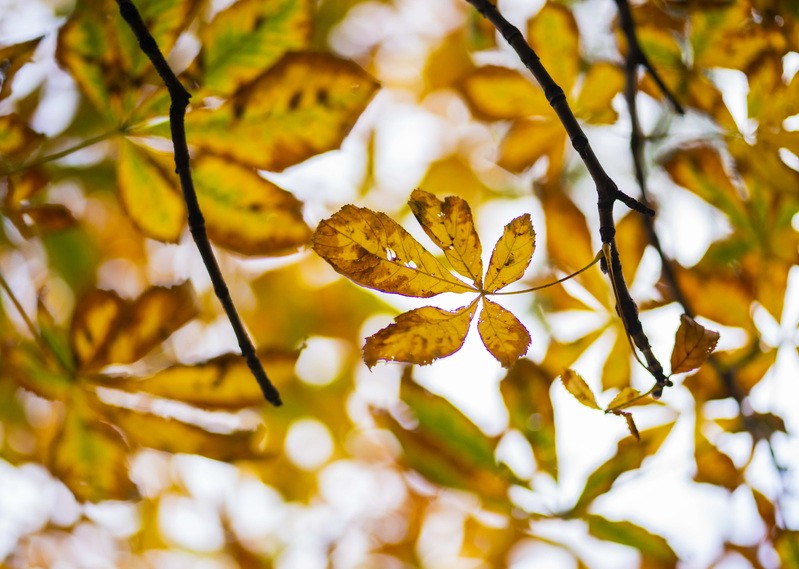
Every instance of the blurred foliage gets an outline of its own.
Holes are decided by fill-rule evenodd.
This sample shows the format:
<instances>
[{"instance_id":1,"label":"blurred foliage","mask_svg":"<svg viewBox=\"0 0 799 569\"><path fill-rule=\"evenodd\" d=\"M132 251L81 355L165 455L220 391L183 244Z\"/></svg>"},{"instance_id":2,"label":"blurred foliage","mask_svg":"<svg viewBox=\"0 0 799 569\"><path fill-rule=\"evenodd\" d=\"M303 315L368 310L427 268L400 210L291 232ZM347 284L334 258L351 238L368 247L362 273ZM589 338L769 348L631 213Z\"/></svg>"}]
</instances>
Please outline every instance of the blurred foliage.
<instances>
[{"instance_id":1,"label":"blurred foliage","mask_svg":"<svg viewBox=\"0 0 799 569\"><path fill-rule=\"evenodd\" d=\"M799 259L799 146L792 117L799 114L799 14L793 1L643 1L631 7L641 47L688 113L677 118L648 74L638 75L639 102L647 104L645 159L659 213L680 218L685 203L701 203L714 238L695 263L673 261L673 240L663 246L676 289L661 266L642 284L637 273L654 243L636 214L617 220L619 252L645 321L670 307L701 316L674 322L671 370L678 385L658 405L643 391L611 286L600 270L593 197L585 201L585 173L543 93L469 4L452 0L233 0L135 0L144 20L193 97L186 120L195 183L211 240L267 371L283 396L284 407L269 409L240 357L193 248L170 151L167 92L110 0L77 1L68 13L65 3L35 2L55 15L46 31L0 48L0 477L20 476L52 498L52 512L4 533L0 561L7 567L168 567L205 562L214 567L501 567L543 548L583 568L611 543L646 567L674 567L685 559L684 536L660 535L656 518L622 518L603 509L633 471L645 479L666 447L690 460L693 487L713 486L731 501L744 499L763 530L755 543L725 535L709 565L742 559L753 567L799 566L796 514L784 511L787 489L759 483L756 456L765 448L773 478L786 481L779 451L790 438L791 417L750 397L775 375L778 347L795 353L797 321L784 309L789 277ZM547 2L523 24L529 41L560 85L590 137L630 137L624 98L626 42L614 18L586 18L597 2ZM489 434L439 391L461 378L417 379L418 367L460 350L477 313L476 329L496 363L472 373L500 378L496 394L507 420ZM438 155L428 156L407 208L396 199L380 170L391 160L381 122L392 98L433 117L447 134ZM564 459L563 422L583 411L558 399L565 388L587 407L624 417L628 426L610 432L609 450L568 494L559 485L575 479ZM343 197L301 186L292 175L359 142L363 150L362 176ZM361 288L425 298L441 293L473 293L474 301L454 311L431 306L411 309L377 332L398 311L391 297ZM514 282L530 290L510 310L487 298ZM551 530L558 523L580 526L582 545ZM583 323L563 339L556 322L576 314ZM477 228L499 239L485 260ZM745 104L726 96L732 69ZM53 76L70 86L70 99L52 85ZM628 167L615 166L626 186L634 183ZM744 437L743 456L723 443ZM563 286L541 287L583 269ZM781 331L778 341L764 333L765 322ZM403 229L412 213L423 231ZM734 412L719 416L718 403L733 403ZM582 356L601 354L595 372Z\"/></svg>"}]
</instances>

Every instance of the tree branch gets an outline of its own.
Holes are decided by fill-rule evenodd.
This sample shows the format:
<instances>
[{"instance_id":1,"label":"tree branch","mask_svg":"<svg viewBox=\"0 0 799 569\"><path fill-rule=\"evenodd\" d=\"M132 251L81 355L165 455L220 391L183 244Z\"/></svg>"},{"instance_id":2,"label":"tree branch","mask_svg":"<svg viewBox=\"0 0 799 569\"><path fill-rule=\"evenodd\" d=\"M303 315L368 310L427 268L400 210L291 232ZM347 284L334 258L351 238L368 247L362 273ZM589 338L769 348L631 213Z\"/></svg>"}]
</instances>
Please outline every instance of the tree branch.
<instances>
[{"instance_id":1,"label":"tree branch","mask_svg":"<svg viewBox=\"0 0 799 569\"><path fill-rule=\"evenodd\" d=\"M596 186L601 241L606 252L604 267L608 272L617 300L617 310L632 341L645 358L648 371L653 375L660 388L672 384L664 374L662 366L652 352L650 344L639 319L637 307L624 280L615 239L616 228L613 218L613 205L619 200L633 210L651 217L655 212L645 204L623 193L605 171L592 149L587 138L568 104L563 90L554 81L534 51L525 40L520 31L502 16L495 5L488 0L465 0L490 21L516 52L524 65L528 68L544 91L545 96L565 128L573 146L585 164Z\"/></svg>"},{"instance_id":2,"label":"tree branch","mask_svg":"<svg viewBox=\"0 0 799 569\"><path fill-rule=\"evenodd\" d=\"M187 208L189 228L213 284L214 290L221 303L234 330L243 356L260 387L267 401L278 407L282 404L278 391L269 379L257 355L253 344L245 329L231 298L229 291L209 241L205 227L205 221L200 209L190 170L190 160L185 131L185 113L191 96L175 75L131 0L117 0L120 13L133 32L144 54L149 58L168 90L171 101L169 116L176 169Z\"/></svg>"}]
</instances>

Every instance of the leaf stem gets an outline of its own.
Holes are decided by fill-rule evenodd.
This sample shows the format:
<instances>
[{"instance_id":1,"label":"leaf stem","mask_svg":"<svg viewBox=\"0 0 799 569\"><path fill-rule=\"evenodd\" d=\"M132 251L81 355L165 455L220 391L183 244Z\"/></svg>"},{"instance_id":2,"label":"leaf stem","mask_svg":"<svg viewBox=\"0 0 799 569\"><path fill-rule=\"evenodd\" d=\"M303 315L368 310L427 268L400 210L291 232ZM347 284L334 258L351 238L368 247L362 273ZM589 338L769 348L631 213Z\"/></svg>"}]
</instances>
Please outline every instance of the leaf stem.
<instances>
[{"instance_id":1,"label":"leaf stem","mask_svg":"<svg viewBox=\"0 0 799 569\"><path fill-rule=\"evenodd\" d=\"M527 289L517 291L503 292L493 292L487 294L494 295L511 295L527 293L536 291L551 287L571 279L587 270L603 259L603 252L601 249L589 264L575 272L570 274L555 281Z\"/></svg>"},{"instance_id":2,"label":"leaf stem","mask_svg":"<svg viewBox=\"0 0 799 569\"><path fill-rule=\"evenodd\" d=\"M82 141L73 146L67 148L38 158L28 163L21 164L4 173L4 175L10 175L54 161L108 139L124 132L125 128L116 128Z\"/></svg>"}]
</instances>

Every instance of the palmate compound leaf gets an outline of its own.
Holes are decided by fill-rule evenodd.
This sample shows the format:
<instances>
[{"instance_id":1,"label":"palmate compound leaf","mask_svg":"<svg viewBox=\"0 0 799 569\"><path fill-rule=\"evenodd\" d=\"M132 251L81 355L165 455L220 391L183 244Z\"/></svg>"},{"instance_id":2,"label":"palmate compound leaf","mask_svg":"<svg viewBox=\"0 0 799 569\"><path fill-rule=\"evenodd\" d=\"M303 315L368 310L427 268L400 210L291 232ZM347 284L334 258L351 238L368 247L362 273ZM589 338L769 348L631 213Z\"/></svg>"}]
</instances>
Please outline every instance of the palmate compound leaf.
<instances>
[{"instance_id":1,"label":"palmate compound leaf","mask_svg":"<svg viewBox=\"0 0 799 569\"><path fill-rule=\"evenodd\" d=\"M469 305L451 312L439 308L428 306L409 311L396 317L395 322L367 339L363 351L364 362L371 368L380 360L387 361L398 361L422 365L428 364L436 359L450 355L460 349L464 342L477 306L477 298Z\"/></svg>"},{"instance_id":2,"label":"palmate compound leaf","mask_svg":"<svg viewBox=\"0 0 799 569\"><path fill-rule=\"evenodd\" d=\"M482 285L482 246L475 228L471 210L467 202L460 197L448 196L443 202L430 193L417 189L411 194L409 205L415 217L432 241L443 250L447 259L455 271L471 280L479 289Z\"/></svg>"},{"instance_id":3,"label":"palmate compound leaf","mask_svg":"<svg viewBox=\"0 0 799 569\"><path fill-rule=\"evenodd\" d=\"M330 218L321 222L313 235L313 249L338 272L363 286L386 292L415 297L430 297L443 292L477 292L472 288L455 277L430 253L403 228L385 214L350 205L346 205Z\"/></svg>"},{"instance_id":4,"label":"palmate compound leaf","mask_svg":"<svg viewBox=\"0 0 799 569\"><path fill-rule=\"evenodd\" d=\"M478 322L478 331L485 347L505 368L509 368L520 358L525 355L531 342L530 334L520 321L510 312L498 304L497 304L484 297L482 310Z\"/></svg>"},{"instance_id":5,"label":"palmate compound leaf","mask_svg":"<svg viewBox=\"0 0 799 569\"><path fill-rule=\"evenodd\" d=\"M485 291L490 292L495 292L522 277L530 262L535 249L535 234L529 213L516 218L504 227L503 233L494 248L485 277Z\"/></svg>"},{"instance_id":6,"label":"palmate compound leaf","mask_svg":"<svg viewBox=\"0 0 799 569\"><path fill-rule=\"evenodd\" d=\"M675 344L671 358L672 373L680 373L694 370L703 364L714 350L720 337L719 333L705 328L686 315L681 315L681 322L675 338Z\"/></svg>"}]
</instances>

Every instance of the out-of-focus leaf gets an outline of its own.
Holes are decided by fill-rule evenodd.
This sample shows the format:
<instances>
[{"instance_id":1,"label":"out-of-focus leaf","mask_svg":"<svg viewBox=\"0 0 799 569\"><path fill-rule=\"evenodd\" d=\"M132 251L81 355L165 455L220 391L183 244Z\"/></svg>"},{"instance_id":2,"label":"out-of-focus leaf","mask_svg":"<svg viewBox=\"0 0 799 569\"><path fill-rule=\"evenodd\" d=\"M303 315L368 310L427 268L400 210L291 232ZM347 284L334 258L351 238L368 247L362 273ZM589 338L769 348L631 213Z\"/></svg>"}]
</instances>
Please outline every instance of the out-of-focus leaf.
<instances>
[{"instance_id":1,"label":"out-of-focus leaf","mask_svg":"<svg viewBox=\"0 0 799 569\"><path fill-rule=\"evenodd\" d=\"M614 97L623 90L625 83L624 73L614 64L603 62L591 64L584 78L580 93L574 106L574 113L591 124L613 124L618 117L618 113L614 110L611 104Z\"/></svg>"},{"instance_id":2,"label":"out-of-focus leaf","mask_svg":"<svg viewBox=\"0 0 799 569\"><path fill-rule=\"evenodd\" d=\"M556 82L568 96L578 77L580 61L579 33L574 16L568 8L548 1L539 12L528 22L527 35L529 43Z\"/></svg>"},{"instance_id":3,"label":"out-of-focus leaf","mask_svg":"<svg viewBox=\"0 0 799 569\"><path fill-rule=\"evenodd\" d=\"M313 249L338 272L363 286L387 292L417 297L429 297L444 292L469 292L474 290L454 276L403 228L385 214L367 209L346 205L330 218L321 222L313 235Z\"/></svg>"},{"instance_id":4,"label":"out-of-focus leaf","mask_svg":"<svg viewBox=\"0 0 799 569\"><path fill-rule=\"evenodd\" d=\"M756 297L756 293L750 285L734 276L734 272L728 270L724 271L715 267L706 269L698 265L688 270L677 267L675 271L679 285L690 305L696 313L723 325L740 327L753 332L755 327L751 314L751 306Z\"/></svg>"},{"instance_id":5,"label":"out-of-focus leaf","mask_svg":"<svg viewBox=\"0 0 799 569\"><path fill-rule=\"evenodd\" d=\"M394 323L367 338L363 351L364 362L371 368L380 360L387 361L396 361L426 365L439 358L451 355L462 347L477 306L477 299L470 304L452 312L429 306L415 309L397 316Z\"/></svg>"},{"instance_id":6,"label":"out-of-focus leaf","mask_svg":"<svg viewBox=\"0 0 799 569\"><path fill-rule=\"evenodd\" d=\"M747 394L766 374L775 363L777 350L772 348L762 352L758 345L747 347L734 353L722 352L715 354L716 358L742 394ZM712 366L701 366L695 374L686 379L685 384L697 400L701 402L730 397L730 392L725 380L720 377L718 372Z\"/></svg>"},{"instance_id":7,"label":"out-of-focus leaf","mask_svg":"<svg viewBox=\"0 0 799 569\"><path fill-rule=\"evenodd\" d=\"M538 466L557 481L558 475L554 413L549 392L554 376L538 365L528 359L520 359L509 371L500 384L500 390L509 414L510 426L520 431L530 443Z\"/></svg>"},{"instance_id":8,"label":"out-of-focus leaf","mask_svg":"<svg viewBox=\"0 0 799 569\"><path fill-rule=\"evenodd\" d=\"M228 434L211 432L200 427L172 419L144 412L118 407L105 406L104 413L112 424L120 429L132 448L145 447L172 453L195 454L222 461L244 460L259 457L258 444L263 434L256 431L234 431Z\"/></svg>"},{"instance_id":9,"label":"out-of-focus leaf","mask_svg":"<svg viewBox=\"0 0 799 569\"><path fill-rule=\"evenodd\" d=\"M456 272L471 279L477 288L482 287L482 247L474 223L470 207L466 201L456 196L448 196L443 202L430 193L417 189L412 193L409 202L410 208L424 230L434 243L443 250L447 259Z\"/></svg>"},{"instance_id":10,"label":"out-of-focus leaf","mask_svg":"<svg viewBox=\"0 0 799 569\"><path fill-rule=\"evenodd\" d=\"M25 162L31 154L41 143L44 137L29 127L26 121L16 114L11 114L0 117L0 168L5 169Z\"/></svg>"},{"instance_id":11,"label":"out-of-focus leaf","mask_svg":"<svg viewBox=\"0 0 799 569\"><path fill-rule=\"evenodd\" d=\"M34 393L40 397L50 400L62 400L67 398L74 380L66 375L61 370L55 371L55 363L48 358L42 356L41 347L32 343L22 343L2 352L3 360L0 364L0 370L7 379L12 383Z\"/></svg>"},{"instance_id":12,"label":"out-of-focus leaf","mask_svg":"<svg viewBox=\"0 0 799 569\"><path fill-rule=\"evenodd\" d=\"M505 368L509 368L520 358L525 355L529 347L531 340L529 333L522 323L509 311L484 297L482 310L478 322L478 331L485 347Z\"/></svg>"},{"instance_id":13,"label":"out-of-focus leaf","mask_svg":"<svg viewBox=\"0 0 799 569\"><path fill-rule=\"evenodd\" d=\"M489 292L495 292L522 277L530 262L535 249L535 234L529 214L525 214L514 219L504 227L503 233L494 248L485 277L485 290Z\"/></svg>"},{"instance_id":14,"label":"out-of-focus leaf","mask_svg":"<svg viewBox=\"0 0 799 569\"><path fill-rule=\"evenodd\" d=\"M681 317L681 324L676 334L675 343L671 358L672 373L683 373L697 368L705 362L715 348L720 336L718 332L706 329L684 313Z\"/></svg>"},{"instance_id":15,"label":"out-of-focus leaf","mask_svg":"<svg viewBox=\"0 0 799 569\"><path fill-rule=\"evenodd\" d=\"M466 45L469 40L468 33L461 29L457 29L452 33L448 34L430 54L425 64L424 72L425 86L430 92L439 89L450 88L464 76L475 68Z\"/></svg>"},{"instance_id":16,"label":"out-of-focus leaf","mask_svg":"<svg viewBox=\"0 0 799 569\"><path fill-rule=\"evenodd\" d=\"M658 536L639 526L627 521L618 521L610 520L598 515L588 514L585 518L588 524L588 533L599 539L621 544L634 548L640 552L644 560L644 566L648 569L663 569L675 567L678 560L677 556L663 537Z\"/></svg>"},{"instance_id":17,"label":"out-of-focus leaf","mask_svg":"<svg viewBox=\"0 0 799 569\"><path fill-rule=\"evenodd\" d=\"M753 488L751 488L752 493L758 512L766 527L767 532L771 532L777 526L776 515L776 507L773 501L757 490Z\"/></svg>"},{"instance_id":18,"label":"out-of-focus leaf","mask_svg":"<svg viewBox=\"0 0 799 569\"><path fill-rule=\"evenodd\" d=\"M0 101L10 95L12 82L17 71L32 58L34 52L43 38L43 36L28 41L6 46L0 49Z\"/></svg>"},{"instance_id":19,"label":"out-of-focus leaf","mask_svg":"<svg viewBox=\"0 0 799 569\"><path fill-rule=\"evenodd\" d=\"M602 386L604 389L615 388L620 388L623 390L629 387L631 376L631 352L630 345L622 325L616 327L615 333L616 335L610 352L602 370Z\"/></svg>"},{"instance_id":20,"label":"out-of-focus leaf","mask_svg":"<svg viewBox=\"0 0 799 569\"><path fill-rule=\"evenodd\" d=\"M136 497L136 488L128 476L128 465L126 444L118 432L105 422L93 411L91 406L82 393L76 390L67 405L62 430L54 445L51 466L53 472L75 495L79 501L126 500Z\"/></svg>"},{"instance_id":21,"label":"out-of-focus leaf","mask_svg":"<svg viewBox=\"0 0 799 569\"><path fill-rule=\"evenodd\" d=\"M583 492L571 512L575 515L583 515L593 500L609 491L616 480L622 473L638 468L646 457L655 453L668 435L674 424L673 422L641 432L640 442L629 438L622 439L618 444L616 454L601 465L588 477Z\"/></svg>"},{"instance_id":22,"label":"out-of-focus leaf","mask_svg":"<svg viewBox=\"0 0 799 569\"><path fill-rule=\"evenodd\" d=\"M250 169L213 156L205 156L193 161L192 167L199 203L206 221L209 236L214 242L227 248L248 255L279 255L291 253L310 241L311 232L302 217L302 203L291 194L266 180Z\"/></svg>"},{"instance_id":23,"label":"out-of-focus leaf","mask_svg":"<svg viewBox=\"0 0 799 569\"><path fill-rule=\"evenodd\" d=\"M570 369L566 369L561 376L561 380L565 388L581 403L586 406L594 409L601 410L592 391L583 378L574 371Z\"/></svg>"},{"instance_id":24,"label":"out-of-focus leaf","mask_svg":"<svg viewBox=\"0 0 799 569\"><path fill-rule=\"evenodd\" d=\"M782 563L782 567L786 568L799 566L799 531L785 530L780 530L775 542L775 547Z\"/></svg>"},{"instance_id":25,"label":"out-of-focus leaf","mask_svg":"<svg viewBox=\"0 0 799 569\"><path fill-rule=\"evenodd\" d=\"M311 3L307 0L240 0L221 12L207 25L201 28L199 36L202 47L203 87L213 93L229 95L242 85L253 79L276 62L285 52L302 48L307 45L311 24Z\"/></svg>"},{"instance_id":26,"label":"out-of-focus leaf","mask_svg":"<svg viewBox=\"0 0 799 569\"><path fill-rule=\"evenodd\" d=\"M117 169L117 183L120 201L133 222L147 237L166 242L176 242L186 224L186 207L181 195L177 191L178 180L176 175L157 160L152 152L146 151L128 140L122 140L120 148Z\"/></svg>"},{"instance_id":27,"label":"out-of-focus leaf","mask_svg":"<svg viewBox=\"0 0 799 569\"><path fill-rule=\"evenodd\" d=\"M253 378L244 358L237 354L226 354L207 361L188 365L175 365L143 379L131 378L115 381L109 381L108 386L133 392L142 392L159 397L178 400L199 407L209 409L237 409L259 406L264 403L262 391ZM279 350L259 351L259 356L273 384L279 387L289 381L293 376L293 369L298 355L296 351Z\"/></svg>"},{"instance_id":28,"label":"out-of-focus leaf","mask_svg":"<svg viewBox=\"0 0 799 569\"><path fill-rule=\"evenodd\" d=\"M698 482L710 484L722 487L732 492L743 482L743 477L729 456L721 452L698 432L695 438L695 455L697 470L693 480Z\"/></svg>"},{"instance_id":29,"label":"out-of-focus leaf","mask_svg":"<svg viewBox=\"0 0 799 569\"><path fill-rule=\"evenodd\" d=\"M103 357L104 352L117 328L123 311L125 307L125 303L115 292L95 289L90 291L79 299L75 308L70 328L70 344L78 366L82 368L92 367L95 362Z\"/></svg>"},{"instance_id":30,"label":"out-of-focus leaf","mask_svg":"<svg viewBox=\"0 0 799 569\"><path fill-rule=\"evenodd\" d=\"M482 120L504 120L536 115L550 115L552 111L541 90L533 83L519 72L508 68L488 65L478 68L462 79L459 85L460 89L473 112Z\"/></svg>"},{"instance_id":31,"label":"out-of-focus leaf","mask_svg":"<svg viewBox=\"0 0 799 569\"><path fill-rule=\"evenodd\" d=\"M546 118L537 117L533 119L522 119L515 121L503 139L501 143L497 160L498 165L514 173L519 173L530 167L540 158L546 156L549 162L547 170L547 179L557 179L560 175L563 166L564 154L566 147L567 136L562 126L554 117Z\"/></svg>"},{"instance_id":32,"label":"out-of-focus leaf","mask_svg":"<svg viewBox=\"0 0 799 569\"><path fill-rule=\"evenodd\" d=\"M378 86L375 80L355 64L328 54L300 52L286 54L272 67L238 92L218 109L197 109L186 116L187 139L193 144L213 154L259 169L280 170L323 152L337 148L371 99ZM154 129L156 133L166 133L163 125Z\"/></svg>"},{"instance_id":33,"label":"out-of-focus leaf","mask_svg":"<svg viewBox=\"0 0 799 569\"><path fill-rule=\"evenodd\" d=\"M168 288L164 287L151 287L127 307L116 324L114 334L108 345L104 363L125 364L135 362L161 343L175 331L197 315L196 300L191 283L187 281L180 285Z\"/></svg>"},{"instance_id":34,"label":"out-of-focus leaf","mask_svg":"<svg viewBox=\"0 0 799 569\"><path fill-rule=\"evenodd\" d=\"M77 222L72 213L66 206L59 204L35 204L21 207L19 212L30 220L31 225L41 232L57 232L74 226Z\"/></svg>"},{"instance_id":35,"label":"out-of-focus leaf","mask_svg":"<svg viewBox=\"0 0 799 569\"><path fill-rule=\"evenodd\" d=\"M510 485L516 482L510 471L498 464L494 455L497 439L485 435L480 429L444 398L432 394L407 377L401 383L401 398L410 408L417 422L416 428L407 431L392 418L386 416L378 417L397 438L402 446L406 464L434 483L444 486L472 492L481 498L488 501L488 505L507 510L511 506L506 495Z\"/></svg>"},{"instance_id":36,"label":"out-of-focus leaf","mask_svg":"<svg viewBox=\"0 0 799 569\"><path fill-rule=\"evenodd\" d=\"M469 157L459 153L449 155L430 164L427 173L419 185L429 192L441 194L451 192L453 188L457 188L459 196L467 201L477 203L490 191L476 174L469 161Z\"/></svg>"}]
</instances>

